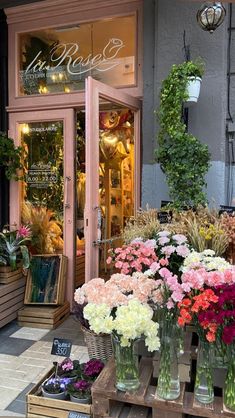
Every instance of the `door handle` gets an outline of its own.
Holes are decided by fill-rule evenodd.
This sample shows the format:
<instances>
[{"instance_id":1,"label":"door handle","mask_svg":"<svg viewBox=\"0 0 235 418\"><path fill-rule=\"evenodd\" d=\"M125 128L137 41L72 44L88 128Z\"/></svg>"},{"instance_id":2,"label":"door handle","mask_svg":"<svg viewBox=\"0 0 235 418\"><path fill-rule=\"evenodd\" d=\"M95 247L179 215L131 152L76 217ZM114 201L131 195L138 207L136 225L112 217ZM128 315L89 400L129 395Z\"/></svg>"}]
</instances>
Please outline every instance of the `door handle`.
<instances>
[{"instance_id":1,"label":"door handle","mask_svg":"<svg viewBox=\"0 0 235 418\"><path fill-rule=\"evenodd\" d=\"M97 241L94 241L93 244L98 246L101 240L102 232L102 210L100 206L96 206L92 209L95 210L97 210Z\"/></svg>"},{"instance_id":2,"label":"door handle","mask_svg":"<svg viewBox=\"0 0 235 418\"><path fill-rule=\"evenodd\" d=\"M65 182L64 197L65 205L64 203L65 208L70 208L71 206L68 200L68 185L71 180L71 177L70 176L66 176L65 178Z\"/></svg>"}]
</instances>

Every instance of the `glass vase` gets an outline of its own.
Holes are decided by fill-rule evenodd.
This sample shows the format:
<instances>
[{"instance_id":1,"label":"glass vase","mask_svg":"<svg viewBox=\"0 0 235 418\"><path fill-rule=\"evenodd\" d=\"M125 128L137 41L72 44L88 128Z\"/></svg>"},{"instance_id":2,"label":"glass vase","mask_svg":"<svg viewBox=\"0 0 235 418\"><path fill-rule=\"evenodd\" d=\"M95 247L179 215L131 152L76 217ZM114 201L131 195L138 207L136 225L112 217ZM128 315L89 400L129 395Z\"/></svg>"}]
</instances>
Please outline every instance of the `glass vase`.
<instances>
[{"instance_id":1,"label":"glass vase","mask_svg":"<svg viewBox=\"0 0 235 418\"><path fill-rule=\"evenodd\" d=\"M156 394L159 397L166 400L173 400L178 398L180 394L180 386L178 366L178 345L176 337L177 331L175 321L165 320L162 325L161 341L160 354L160 359L158 380Z\"/></svg>"},{"instance_id":2,"label":"glass vase","mask_svg":"<svg viewBox=\"0 0 235 418\"><path fill-rule=\"evenodd\" d=\"M199 339L199 343L197 357L197 364L196 377L194 391L194 395L196 400L201 403L206 404L213 402L214 396L213 384L212 371L212 358L213 358L212 354L211 343L208 342L201 339Z\"/></svg>"},{"instance_id":3,"label":"glass vase","mask_svg":"<svg viewBox=\"0 0 235 418\"><path fill-rule=\"evenodd\" d=\"M213 357L213 365L212 363L213 368L227 368L227 362L226 351L223 344L219 341L218 340L214 346Z\"/></svg>"},{"instance_id":4,"label":"glass vase","mask_svg":"<svg viewBox=\"0 0 235 418\"><path fill-rule=\"evenodd\" d=\"M224 403L227 408L232 410L235 411L235 347L230 346L232 347L228 347L228 357L227 355L228 362L228 366L227 373L225 381L224 390Z\"/></svg>"},{"instance_id":5,"label":"glass vase","mask_svg":"<svg viewBox=\"0 0 235 418\"><path fill-rule=\"evenodd\" d=\"M130 346L126 347L121 346L119 337L113 335L112 340L114 355L116 370L116 388L121 391L132 391L137 389L140 385L139 377L138 356L135 351L135 341L131 340Z\"/></svg>"}]
</instances>

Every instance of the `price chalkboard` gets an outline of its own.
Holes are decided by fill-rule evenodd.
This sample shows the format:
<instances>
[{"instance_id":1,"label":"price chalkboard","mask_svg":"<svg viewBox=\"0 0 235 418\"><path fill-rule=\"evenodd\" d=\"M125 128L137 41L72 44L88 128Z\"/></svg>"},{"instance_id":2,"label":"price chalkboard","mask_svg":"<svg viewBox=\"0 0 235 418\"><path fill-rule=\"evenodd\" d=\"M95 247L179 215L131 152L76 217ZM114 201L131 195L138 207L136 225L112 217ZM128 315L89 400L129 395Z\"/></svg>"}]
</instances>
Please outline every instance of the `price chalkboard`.
<instances>
[{"instance_id":1,"label":"price chalkboard","mask_svg":"<svg viewBox=\"0 0 235 418\"><path fill-rule=\"evenodd\" d=\"M161 203L161 208L166 207L168 205L172 203L172 201L162 200Z\"/></svg>"},{"instance_id":2,"label":"price chalkboard","mask_svg":"<svg viewBox=\"0 0 235 418\"><path fill-rule=\"evenodd\" d=\"M158 212L157 216L160 223L160 224L169 223L171 222L172 218L172 212L170 211L168 212L164 211L160 211L162 212Z\"/></svg>"},{"instance_id":3,"label":"price chalkboard","mask_svg":"<svg viewBox=\"0 0 235 418\"><path fill-rule=\"evenodd\" d=\"M91 418L91 415L85 414L80 412L70 411L68 415L68 418Z\"/></svg>"},{"instance_id":4,"label":"price chalkboard","mask_svg":"<svg viewBox=\"0 0 235 418\"><path fill-rule=\"evenodd\" d=\"M221 213L226 213L230 215L235 214L235 207L233 206L229 206L221 205L220 208L221 208L219 212L219 215L223 214Z\"/></svg>"},{"instance_id":5,"label":"price chalkboard","mask_svg":"<svg viewBox=\"0 0 235 418\"><path fill-rule=\"evenodd\" d=\"M52 347L51 354L65 357L69 357L71 352L72 344L71 340L64 339L58 338L54 338Z\"/></svg>"}]
</instances>

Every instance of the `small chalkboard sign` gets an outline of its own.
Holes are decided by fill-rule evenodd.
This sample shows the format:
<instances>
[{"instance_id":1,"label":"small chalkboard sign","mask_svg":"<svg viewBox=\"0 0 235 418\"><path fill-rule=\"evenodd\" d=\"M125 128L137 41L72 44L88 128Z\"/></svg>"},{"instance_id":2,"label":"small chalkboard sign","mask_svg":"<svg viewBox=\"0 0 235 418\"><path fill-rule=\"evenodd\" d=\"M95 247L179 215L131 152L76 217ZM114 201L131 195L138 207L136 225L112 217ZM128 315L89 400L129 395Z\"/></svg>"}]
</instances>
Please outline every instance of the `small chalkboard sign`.
<instances>
[{"instance_id":1,"label":"small chalkboard sign","mask_svg":"<svg viewBox=\"0 0 235 418\"><path fill-rule=\"evenodd\" d=\"M71 340L64 339L60 338L54 338L52 347L51 354L59 356L68 357L69 357L71 352L72 344Z\"/></svg>"},{"instance_id":2,"label":"small chalkboard sign","mask_svg":"<svg viewBox=\"0 0 235 418\"><path fill-rule=\"evenodd\" d=\"M172 203L172 201L162 200L161 201L161 208L165 207L170 204Z\"/></svg>"},{"instance_id":3,"label":"small chalkboard sign","mask_svg":"<svg viewBox=\"0 0 235 418\"><path fill-rule=\"evenodd\" d=\"M235 207L233 206L228 206L222 205L220 206L219 215L220 215L224 213L228 213L226 214L231 215L235 213Z\"/></svg>"},{"instance_id":4,"label":"small chalkboard sign","mask_svg":"<svg viewBox=\"0 0 235 418\"><path fill-rule=\"evenodd\" d=\"M74 411L70 411L68 415L68 418L89 418L92 416L90 415L79 412Z\"/></svg>"},{"instance_id":5,"label":"small chalkboard sign","mask_svg":"<svg viewBox=\"0 0 235 418\"><path fill-rule=\"evenodd\" d=\"M171 222L172 218L172 211L161 211L159 212L158 212L157 216L160 223L160 224L169 223Z\"/></svg>"}]
</instances>

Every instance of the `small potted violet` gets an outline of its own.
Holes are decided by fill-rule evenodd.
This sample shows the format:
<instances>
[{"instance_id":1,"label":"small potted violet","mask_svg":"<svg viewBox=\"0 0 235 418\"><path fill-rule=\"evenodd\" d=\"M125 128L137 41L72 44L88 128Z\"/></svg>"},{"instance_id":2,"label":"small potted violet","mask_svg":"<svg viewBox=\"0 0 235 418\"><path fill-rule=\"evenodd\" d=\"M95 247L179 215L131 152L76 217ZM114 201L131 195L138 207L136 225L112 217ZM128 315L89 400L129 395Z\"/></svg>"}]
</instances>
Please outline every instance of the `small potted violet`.
<instances>
[{"instance_id":1,"label":"small potted violet","mask_svg":"<svg viewBox=\"0 0 235 418\"><path fill-rule=\"evenodd\" d=\"M58 400L64 400L66 397L66 379L60 379L58 376L47 379L45 382L44 381L41 388L42 392L42 396L49 398L53 398Z\"/></svg>"},{"instance_id":2,"label":"small potted violet","mask_svg":"<svg viewBox=\"0 0 235 418\"><path fill-rule=\"evenodd\" d=\"M95 359L92 359L82 365L82 374L85 379L88 380L95 381L98 376L104 367L104 363L99 360Z\"/></svg>"},{"instance_id":3,"label":"small potted violet","mask_svg":"<svg viewBox=\"0 0 235 418\"><path fill-rule=\"evenodd\" d=\"M70 400L73 402L78 403L88 404L91 403L91 382L82 379L75 382L67 384L67 392L70 396Z\"/></svg>"},{"instance_id":4,"label":"small potted violet","mask_svg":"<svg viewBox=\"0 0 235 418\"><path fill-rule=\"evenodd\" d=\"M66 381L69 383L73 382L81 378L81 366L79 361L77 360L71 360L70 358L66 358L60 363L58 363L56 371L56 375L58 375L61 379L66 378Z\"/></svg>"}]
</instances>

